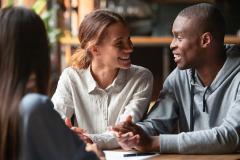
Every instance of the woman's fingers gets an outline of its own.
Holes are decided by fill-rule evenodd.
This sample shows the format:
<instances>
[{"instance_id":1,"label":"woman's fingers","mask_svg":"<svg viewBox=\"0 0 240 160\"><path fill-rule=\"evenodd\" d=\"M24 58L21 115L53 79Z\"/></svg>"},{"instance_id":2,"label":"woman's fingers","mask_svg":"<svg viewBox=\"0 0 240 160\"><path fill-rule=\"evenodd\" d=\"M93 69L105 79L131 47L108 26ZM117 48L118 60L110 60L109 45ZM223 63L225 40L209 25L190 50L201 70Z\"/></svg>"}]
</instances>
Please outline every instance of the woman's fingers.
<instances>
[{"instance_id":1,"label":"woman's fingers","mask_svg":"<svg viewBox=\"0 0 240 160\"><path fill-rule=\"evenodd\" d=\"M97 145L94 143L92 144L88 144L86 145L86 149L87 151L91 151L95 152L95 153L100 159L101 160L105 160L105 156L103 151L99 149Z\"/></svg>"},{"instance_id":2,"label":"woman's fingers","mask_svg":"<svg viewBox=\"0 0 240 160\"><path fill-rule=\"evenodd\" d=\"M72 130L77 133L86 133L86 130L83 129L79 127L71 127L71 131Z\"/></svg>"},{"instance_id":3,"label":"woman's fingers","mask_svg":"<svg viewBox=\"0 0 240 160\"><path fill-rule=\"evenodd\" d=\"M70 118L66 118L65 120L65 124L70 128L72 128L73 127L71 122Z\"/></svg>"}]
</instances>

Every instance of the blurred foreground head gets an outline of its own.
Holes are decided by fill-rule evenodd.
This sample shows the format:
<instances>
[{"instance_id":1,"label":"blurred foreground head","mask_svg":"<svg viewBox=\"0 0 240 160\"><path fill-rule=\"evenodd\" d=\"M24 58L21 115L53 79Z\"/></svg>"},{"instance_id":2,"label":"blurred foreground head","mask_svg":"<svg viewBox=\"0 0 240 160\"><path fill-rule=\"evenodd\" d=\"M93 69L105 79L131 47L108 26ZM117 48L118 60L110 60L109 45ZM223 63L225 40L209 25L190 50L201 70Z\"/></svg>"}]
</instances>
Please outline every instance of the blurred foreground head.
<instances>
[{"instance_id":1,"label":"blurred foreground head","mask_svg":"<svg viewBox=\"0 0 240 160\"><path fill-rule=\"evenodd\" d=\"M19 103L24 94L30 89L27 87L30 79L33 79L36 92L46 94L48 89L49 71L50 67L49 48L47 34L43 22L39 16L31 10L25 8L15 7L8 7L0 10L0 74L1 72L0 81L0 131L0 159L17 159L19 150Z\"/></svg>"}]
</instances>

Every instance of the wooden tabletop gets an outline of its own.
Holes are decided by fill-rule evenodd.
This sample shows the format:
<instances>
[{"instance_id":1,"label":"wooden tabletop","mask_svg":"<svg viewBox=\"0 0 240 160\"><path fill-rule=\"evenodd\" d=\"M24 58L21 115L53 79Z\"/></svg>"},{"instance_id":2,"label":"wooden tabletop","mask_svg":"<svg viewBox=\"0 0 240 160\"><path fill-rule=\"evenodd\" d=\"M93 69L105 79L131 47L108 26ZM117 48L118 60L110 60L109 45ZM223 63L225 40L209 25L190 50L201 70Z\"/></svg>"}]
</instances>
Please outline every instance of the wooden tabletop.
<instances>
[{"instance_id":1,"label":"wooden tabletop","mask_svg":"<svg viewBox=\"0 0 240 160\"><path fill-rule=\"evenodd\" d=\"M106 150L104 151L106 158L106 160L120 160L125 159L150 160L240 160L240 154L232 154L214 155L192 155L174 154L158 154L154 155L138 156L132 156L124 157L125 154L131 154L136 152L126 151L121 150L123 149L117 149L115 150Z\"/></svg>"},{"instance_id":2,"label":"wooden tabletop","mask_svg":"<svg viewBox=\"0 0 240 160\"><path fill-rule=\"evenodd\" d=\"M240 154L233 154L217 155L187 155L171 154L161 154L155 157L150 158L149 160L240 160Z\"/></svg>"}]
</instances>

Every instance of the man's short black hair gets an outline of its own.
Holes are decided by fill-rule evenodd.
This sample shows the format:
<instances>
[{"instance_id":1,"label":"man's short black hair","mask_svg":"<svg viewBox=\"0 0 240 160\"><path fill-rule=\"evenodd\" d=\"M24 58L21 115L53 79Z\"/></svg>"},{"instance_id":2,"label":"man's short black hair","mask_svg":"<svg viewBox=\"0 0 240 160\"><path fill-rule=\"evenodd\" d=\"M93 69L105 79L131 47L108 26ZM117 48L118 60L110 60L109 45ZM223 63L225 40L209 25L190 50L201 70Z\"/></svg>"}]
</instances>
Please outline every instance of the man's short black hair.
<instances>
[{"instance_id":1,"label":"man's short black hair","mask_svg":"<svg viewBox=\"0 0 240 160\"><path fill-rule=\"evenodd\" d=\"M214 5L206 3L198 3L200 4L193 5L182 10L178 15L179 16L192 18L196 18L197 22L197 25L192 27L199 27L199 30L203 32L210 32L217 41L224 42L225 30L225 22L224 18L219 9L214 6Z\"/></svg>"}]
</instances>

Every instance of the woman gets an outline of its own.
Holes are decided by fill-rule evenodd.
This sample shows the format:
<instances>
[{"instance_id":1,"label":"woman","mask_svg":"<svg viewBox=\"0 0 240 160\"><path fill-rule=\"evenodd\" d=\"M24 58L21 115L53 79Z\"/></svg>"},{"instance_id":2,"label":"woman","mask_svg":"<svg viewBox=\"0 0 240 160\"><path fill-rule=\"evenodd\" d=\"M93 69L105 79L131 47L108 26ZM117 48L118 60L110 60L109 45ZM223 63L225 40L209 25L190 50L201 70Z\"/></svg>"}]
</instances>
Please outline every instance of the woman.
<instances>
[{"instance_id":1,"label":"woman","mask_svg":"<svg viewBox=\"0 0 240 160\"><path fill-rule=\"evenodd\" d=\"M78 52L72 56L73 59L72 66L64 70L61 76L55 93L52 99L55 108L61 115L63 119L71 118L74 114L76 119L75 124L86 131L93 142L97 143L102 148L113 148L118 146L113 135L106 131L108 127L124 120L130 114L133 118L133 122L139 121L143 116L147 109L151 97L152 89L153 77L150 71L145 68L131 64L130 54L134 50L129 35L129 30L126 23L122 17L115 13L105 10L96 10L87 15L82 22L79 29L79 34L80 48Z\"/></svg>"},{"instance_id":2,"label":"woman","mask_svg":"<svg viewBox=\"0 0 240 160\"><path fill-rule=\"evenodd\" d=\"M1 9L0 14L0 73L1 71L0 81L0 160L11 159L22 159L26 160L39 159L85 159L98 159L95 155L85 150L85 145L62 121L60 117L53 108L53 105L46 95L48 88L50 62L48 42L47 36L43 21L34 12L24 8L12 7Z\"/></svg>"}]
</instances>

